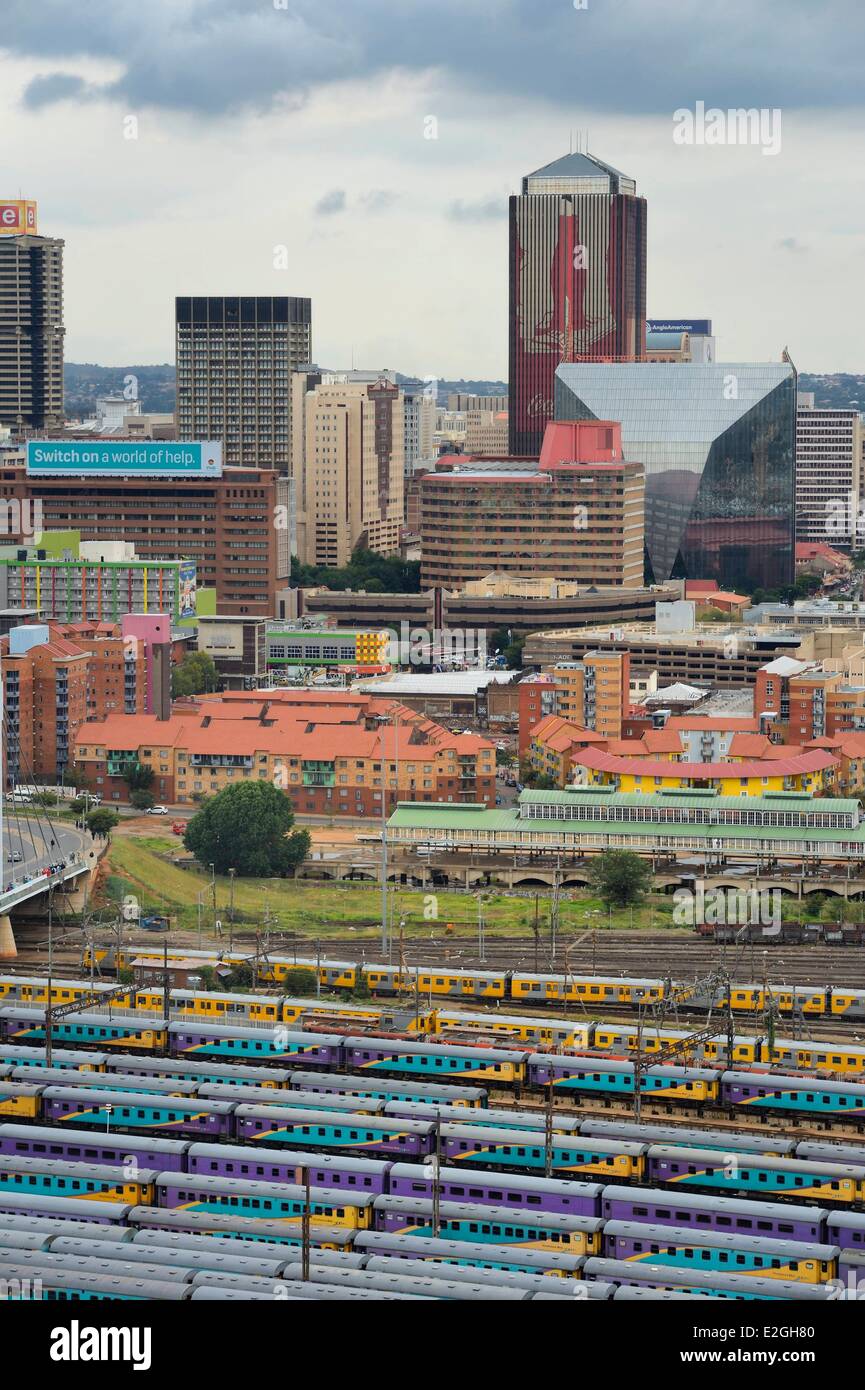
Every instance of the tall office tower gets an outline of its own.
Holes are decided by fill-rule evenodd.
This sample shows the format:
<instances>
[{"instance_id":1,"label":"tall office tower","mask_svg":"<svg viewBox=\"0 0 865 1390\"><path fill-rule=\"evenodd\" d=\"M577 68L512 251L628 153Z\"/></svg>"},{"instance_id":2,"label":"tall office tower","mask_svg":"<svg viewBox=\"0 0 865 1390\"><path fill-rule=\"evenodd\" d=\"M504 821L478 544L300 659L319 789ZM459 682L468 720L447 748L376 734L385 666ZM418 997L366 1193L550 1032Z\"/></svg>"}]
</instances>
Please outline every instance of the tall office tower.
<instances>
[{"instance_id":1,"label":"tall office tower","mask_svg":"<svg viewBox=\"0 0 865 1390\"><path fill-rule=\"evenodd\" d=\"M857 409L827 409L815 407L814 394L799 392L797 401L796 466L796 541L800 543L821 543L836 547L860 549L865 541L862 525L856 528L860 502L860 468L863 443L861 418Z\"/></svg>"},{"instance_id":2,"label":"tall office tower","mask_svg":"<svg viewBox=\"0 0 865 1390\"><path fill-rule=\"evenodd\" d=\"M270 468L288 474L290 454L290 373L311 359L311 302L307 297L177 297L176 302L176 414L178 439L223 441L224 464Z\"/></svg>"},{"instance_id":3,"label":"tall office tower","mask_svg":"<svg viewBox=\"0 0 865 1390\"><path fill-rule=\"evenodd\" d=\"M645 534L648 569L655 584L674 578L716 579L722 588L747 592L792 583L794 572L796 409L796 370L785 351L780 363L663 362L562 364L556 376L556 421L620 420L623 459L638 461L645 467Z\"/></svg>"},{"instance_id":4,"label":"tall office tower","mask_svg":"<svg viewBox=\"0 0 865 1390\"><path fill-rule=\"evenodd\" d=\"M403 514L405 429L403 395L396 384L384 376L373 382L346 380L350 374L324 374L308 368L295 374L292 386L294 412L291 470L297 507L298 556L302 563L339 567L348 564L353 549L361 544L386 556L398 553Z\"/></svg>"},{"instance_id":5,"label":"tall office tower","mask_svg":"<svg viewBox=\"0 0 865 1390\"><path fill-rule=\"evenodd\" d=\"M636 195L635 181L588 154L571 153L523 178L521 194L510 198L509 405L509 451L515 456L538 456L545 427L553 418L554 378L560 362L609 358L643 359L645 355L646 311L646 201Z\"/></svg>"},{"instance_id":6,"label":"tall office tower","mask_svg":"<svg viewBox=\"0 0 865 1390\"><path fill-rule=\"evenodd\" d=\"M0 202L0 424L23 436L34 431L55 431L63 425L63 285L62 280L63 240L36 235L36 204L31 202Z\"/></svg>"}]
</instances>

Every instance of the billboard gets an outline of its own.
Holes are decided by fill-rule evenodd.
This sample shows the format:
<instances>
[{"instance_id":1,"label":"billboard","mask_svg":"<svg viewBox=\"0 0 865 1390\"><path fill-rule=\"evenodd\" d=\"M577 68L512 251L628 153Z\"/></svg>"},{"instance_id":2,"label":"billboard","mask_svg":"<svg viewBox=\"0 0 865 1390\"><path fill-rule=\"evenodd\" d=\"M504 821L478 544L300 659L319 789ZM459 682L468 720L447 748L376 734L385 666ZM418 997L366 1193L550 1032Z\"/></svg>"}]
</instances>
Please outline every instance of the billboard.
<instances>
[{"instance_id":1,"label":"billboard","mask_svg":"<svg viewBox=\"0 0 865 1390\"><path fill-rule=\"evenodd\" d=\"M37 230L37 202L26 200L5 200L0 202L0 235L12 235L35 234Z\"/></svg>"},{"instance_id":2,"label":"billboard","mask_svg":"<svg viewBox=\"0 0 865 1390\"><path fill-rule=\"evenodd\" d=\"M688 333L694 335L711 336L712 332L711 319L696 319L692 320L678 319L648 319L646 325L648 332L669 333Z\"/></svg>"},{"instance_id":3,"label":"billboard","mask_svg":"<svg viewBox=\"0 0 865 1390\"><path fill-rule=\"evenodd\" d=\"M178 621L196 616L196 562L192 560L182 560L178 568L179 595L178 612Z\"/></svg>"},{"instance_id":4,"label":"billboard","mask_svg":"<svg viewBox=\"0 0 865 1390\"><path fill-rule=\"evenodd\" d=\"M93 478L142 476L159 477L220 477L222 472L222 447L221 442L100 440L31 441L27 443L26 471L29 476L77 476Z\"/></svg>"}]
</instances>

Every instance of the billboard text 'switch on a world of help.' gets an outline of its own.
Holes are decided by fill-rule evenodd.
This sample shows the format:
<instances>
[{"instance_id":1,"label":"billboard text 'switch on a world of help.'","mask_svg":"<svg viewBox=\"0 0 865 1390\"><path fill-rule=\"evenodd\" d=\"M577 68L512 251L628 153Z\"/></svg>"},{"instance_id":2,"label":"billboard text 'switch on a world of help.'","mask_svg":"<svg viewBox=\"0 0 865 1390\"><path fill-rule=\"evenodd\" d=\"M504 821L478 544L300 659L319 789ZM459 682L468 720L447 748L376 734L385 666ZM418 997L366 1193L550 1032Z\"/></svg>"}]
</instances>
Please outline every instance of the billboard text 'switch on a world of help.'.
<instances>
[{"instance_id":1,"label":"billboard text 'switch on a world of help.'","mask_svg":"<svg viewBox=\"0 0 865 1390\"><path fill-rule=\"evenodd\" d=\"M218 477L222 472L222 446L220 442L164 441L159 442L101 441L43 441L28 441L27 448L27 471L30 476L63 475L109 476L147 475L161 477L169 476Z\"/></svg>"}]
</instances>

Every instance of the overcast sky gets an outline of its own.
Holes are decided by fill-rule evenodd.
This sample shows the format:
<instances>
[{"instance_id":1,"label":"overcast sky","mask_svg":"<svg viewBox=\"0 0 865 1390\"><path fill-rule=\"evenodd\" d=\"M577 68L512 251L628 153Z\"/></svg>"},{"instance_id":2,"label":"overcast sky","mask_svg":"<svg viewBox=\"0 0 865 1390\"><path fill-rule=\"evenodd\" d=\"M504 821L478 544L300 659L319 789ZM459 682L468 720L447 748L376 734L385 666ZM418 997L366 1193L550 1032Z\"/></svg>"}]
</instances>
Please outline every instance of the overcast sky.
<instances>
[{"instance_id":1,"label":"overcast sky","mask_svg":"<svg viewBox=\"0 0 865 1390\"><path fill-rule=\"evenodd\" d=\"M589 150L634 177L649 206L649 317L712 317L723 359L776 359L786 344L800 370L863 371L863 48L865 5L856 0L581 0L485 0L75 0L3 0L0 33L0 196L37 199L40 231L65 238L66 359L118 365L173 360L174 294L298 294L312 297L314 357L328 366L385 366L424 376L507 376L507 199L523 174L567 152L571 132L588 131ZM750 144L675 144L673 112L701 101L709 108L754 107L781 110L781 149L773 156Z\"/></svg>"}]
</instances>

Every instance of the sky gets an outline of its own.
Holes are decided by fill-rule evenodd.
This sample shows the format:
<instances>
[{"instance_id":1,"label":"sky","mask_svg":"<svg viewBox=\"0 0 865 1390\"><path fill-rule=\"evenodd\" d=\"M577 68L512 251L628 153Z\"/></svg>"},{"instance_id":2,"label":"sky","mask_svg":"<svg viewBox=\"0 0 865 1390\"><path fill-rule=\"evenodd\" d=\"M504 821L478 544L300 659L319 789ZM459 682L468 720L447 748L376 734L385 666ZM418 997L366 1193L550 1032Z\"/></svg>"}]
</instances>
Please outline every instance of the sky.
<instances>
[{"instance_id":1,"label":"sky","mask_svg":"<svg viewBox=\"0 0 865 1390\"><path fill-rule=\"evenodd\" d=\"M648 205L648 315L712 318L722 360L777 360L786 345L800 370L865 372L862 338L865 229L861 134L865 96L861 75L865 10L857 0L461 0L75 0L4 0L0 39L0 197L37 199L40 232L65 238L66 358L110 365L173 361L175 294L297 294L312 298L314 358L327 367L386 367L425 377L507 377L507 199L524 175L567 152L572 140L634 178ZM745 107L766 111L763 144L738 141L733 124L708 117L724 143L686 143L684 117L702 102L708 111Z\"/></svg>"}]
</instances>

